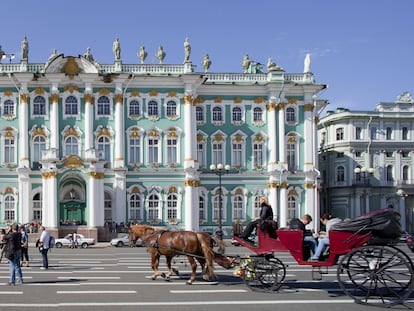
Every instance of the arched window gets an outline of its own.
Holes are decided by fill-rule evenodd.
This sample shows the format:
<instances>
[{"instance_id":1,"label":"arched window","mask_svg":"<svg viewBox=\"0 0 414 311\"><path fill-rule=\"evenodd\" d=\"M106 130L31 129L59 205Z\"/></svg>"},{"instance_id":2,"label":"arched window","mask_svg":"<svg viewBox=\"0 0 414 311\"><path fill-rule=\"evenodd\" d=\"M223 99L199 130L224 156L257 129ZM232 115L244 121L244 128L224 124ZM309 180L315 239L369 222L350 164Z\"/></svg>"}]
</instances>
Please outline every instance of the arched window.
<instances>
[{"instance_id":1,"label":"arched window","mask_svg":"<svg viewBox=\"0 0 414 311\"><path fill-rule=\"evenodd\" d=\"M212 119L213 117L213 122L221 122L223 121L222 108L220 107L215 107L213 108L213 112Z\"/></svg>"},{"instance_id":2,"label":"arched window","mask_svg":"<svg viewBox=\"0 0 414 311\"><path fill-rule=\"evenodd\" d=\"M290 221L294 218L296 218L296 215L297 201L295 196L289 195L287 201L287 222L290 223Z\"/></svg>"},{"instance_id":3,"label":"arched window","mask_svg":"<svg viewBox=\"0 0 414 311\"><path fill-rule=\"evenodd\" d=\"M129 116L133 117L137 117L140 116L140 104L138 100L131 100L129 103Z\"/></svg>"},{"instance_id":4,"label":"arched window","mask_svg":"<svg viewBox=\"0 0 414 311\"><path fill-rule=\"evenodd\" d=\"M148 102L148 116L159 116L158 105L158 103L154 100L152 100Z\"/></svg>"},{"instance_id":5,"label":"arched window","mask_svg":"<svg viewBox=\"0 0 414 311\"><path fill-rule=\"evenodd\" d=\"M141 138L136 136L131 136L129 139L129 163L138 164L138 163L142 163L141 160Z\"/></svg>"},{"instance_id":6,"label":"arched window","mask_svg":"<svg viewBox=\"0 0 414 311\"><path fill-rule=\"evenodd\" d=\"M75 115L75 117L78 113L78 101L76 97L71 95L72 96L68 96L65 100L65 114L68 115Z\"/></svg>"},{"instance_id":7,"label":"arched window","mask_svg":"<svg viewBox=\"0 0 414 311\"><path fill-rule=\"evenodd\" d=\"M40 192L33 196L33 214L32 219L35 220L42 221L42 193Z\"/></svg>"},{"instance_id":8,"label":"arched window","mask_svg":"<svg viewBox=\"0 0 414 311\"><path fill-rule=\"evenodd\" d=\"M111 151L110 144L110 139L106 136L103 135L99 137L97 141L97 147L98 151L99 159L104 160L109 163L107 163L105 164L107 168L110 164L109 164L111 157L110 149Z\"/></svg>"},{"instance_id":9,"label":"arched window","mask_svg":"<svg viewBox=\"0 0 414 311\"><path fill-rule=\"evenodd\" d=\"M199 196L199 220L206 220L206 215L205 204L205 200L203 196Z\"/></svg>"},{"instance_id":10,"label":"arched window","mask_svg":"<svg viewBox=\"0 0 414 311\"><path fill-rule=\"evenodd\" d=\"M104 220L107 221L112 221L112 199L110 193L109 194L106 190L104 193Z\"/></svg>"},{"instance_id":11,"label":"arched window","mask_svg":"<svg viewBox=\"0 0 414 311\"><path fill-rule=\"evenodd\" d=\"M139 220L138 221L142 220L142 207L141 205L142 203L140 194L136 193L134 193L130 196L129 203L129 221L131 222L135 221Z\"/></svg>"},{"instance_id":12,"label":"arched window","mask_svg":"<svg viewBox=\"0 0 414 311\"><path fill-rule=\"evenodd\" d=\"M13 137L7 137L5 138L4 139L4 162L7 163L15 163L15 138Z\"/></svg>"},{"instance_id":13,"label":"arched window","mask_svg":"<svg viewBox=\"0 0 414 311\"><path fill-rule=\"evenodd\" d=\"M10 194L6 194L4 197L4 217L3 217L5 222L11 221L15 221L16 219L16 211L15 200L14 196Z\"/></svg>"},{"instance_id":14,"label":"arched window","mask_svg":"<svg viewBox=\"0 0 414 311\"><path fill-rule=\"evenodd\" d=\"M46 150L46 139L44 136L38 135L33 138L33 142L32 157L33 168L36 169L40 168L39 167L39 163L42 157L42 151L45 150Z\"/></svg>"},{"instance_id":15,"label":"arched window","mask_svg":"<svg viewBox=\"0 0 414 311\"><path fill-rule=\"evenodd\" d=\"M253 110L253 120L254 122L258 122L263 121L263 112L261 108L259 107L255 107Z\"/></svg>"},{"instance_id":16,"label":"arched window","mask_svg":"<svg viewBox=\"0 0 414 311\"><path fill-rule=\"evenodd\" d=\"M109 116L111 112L110 105L110 99L106 96L100 96L98 99L97 104L98 102L97 109L97 115L100 116Z\"/></svg>"},{"instance_id":17,"label":"arched window","mask_svg":"<svg viewBox=\"0 0 414 311\"><path fill-rule=\"evenodd\" d=\"M292 107L287 107L286 110L286 121L292 123L292 122L296 122L296 113L294 108Z\"/></svg>"},{"instance_id":18,"label":"arched window","mask_svg":"<svg viewBox=\"0 0 414 311\"><path fill-rule=\"evenodd\" d=\"M68 136L65 140L65 156L75 155L79 155L79 151L78 138L74 136Z\"/></svg>"},{"instance_id":19,"label":"arched window","mask_svg":"<svg viewBox=\"0 0 414 311\"><path fill-rule=\"evenodd\" d=\"M386 180L388 181L392 181L394 180L393 173L393 167L394 166L391 165L387 166L386 171Z\"/></svg>"},{"instance_id":20,"label":"arched window","mask_svg":"<svg viewBox=\"0 0 414 311\"><path fill-rule=\"evenodd\" d=\"M233 206L232 208L233 212L232 214L233 220L242 219L244 218L243 211L243 197L240 195L236 195L234 198L233 202Z\"/></svg>"},{"instance_id":21,"label":"arched window","mask_svg":"<svg viewBox=\"0 0 414 311\"><path fill-rule=\"evenodd\" d=\"M149 222L153 221L157 221L160 219L159 214L159 199L158 195L154 194L151 194L148 199L148 213L147 217Z\"/></svg>"},{"instance_id":22,"label":"arched window","mask_svg":"<svg viewBox=\"0 0 414 311\"><path fill-rule=\"evenodd\" d=\"M174 193L172 193L168 195L167 200L167 219L170 220L175 220L179 217L176 216L178 215L177 212L178 199L176 194Z\"/></svg>"},{"instance_id":23,"label":"arched window","mask_svg":"<svg viewBox=\"0 0 414 311\"><path fill-rule=\"evenodd\" d=\"M403 165L402 174L402 178L404 181L408 181L409 179L409 167L410 166L406 165L404 167Z\"/></svg>"},{"instance_id":24,"label":"arched window","mask_svg":"<svg viewBox=\"0 0 414 311\"><path fill-rule=\"evenodd\" d=\"M8 99L7 101L6 99L3 105L4 105L3 115L8 116L13 116L15 111L14 106L14 102L12 100Z\"/></svg>"},{"instance_id":25,"label":"arched window","mask_svg":"<svg viewBox=\"0 0 414 311\"><path fill-rule=\"evenodd\" d=\"M242 109L239 107L234 107L232 111L232 121L238 123L236 122L241 122L242 120Z\"/></svg>"},{"instance_id":26,"label":"arched window","mask_svg":"<svg viewBox=\"0 0 414 311\"><path fill-rule=\"evenodd\" d=\"M197 106L196 109L196 121L199 123L204 123L204 111L203 107Z\"/></svg>"},{"instance_id":27,"label":"arched window","mask_svg":"<svg viewBox=\"0 0 414 311\"><path fill-rule=\"evenodd\" d=\"M170 101L167 102L166 113L167 111L167 117L176 116L177 114L177 105L175 101L170 100Z\"/></svg>"},{"instance_id":28,"label":"arched window","mask_svg":"<svg viewBox=\"0 0 414 311\"><path fill-rule=\"evenodd\" d=\"M259 217L260 217L261 206L260 199L261 196L256 196L253 203L254 205L252 219Z\"/></svg>"},{"instance_id":29,"label":"arched window","mask_svg":"<svg viewBox=\"0 0 414 311\"><path fill-rule=\"evenodd\" d=\"M44 97L39 95L35 97L33 101L33 115L36 116L42 116L46 115L46 101Z\"/></svg>"}]
</instances>

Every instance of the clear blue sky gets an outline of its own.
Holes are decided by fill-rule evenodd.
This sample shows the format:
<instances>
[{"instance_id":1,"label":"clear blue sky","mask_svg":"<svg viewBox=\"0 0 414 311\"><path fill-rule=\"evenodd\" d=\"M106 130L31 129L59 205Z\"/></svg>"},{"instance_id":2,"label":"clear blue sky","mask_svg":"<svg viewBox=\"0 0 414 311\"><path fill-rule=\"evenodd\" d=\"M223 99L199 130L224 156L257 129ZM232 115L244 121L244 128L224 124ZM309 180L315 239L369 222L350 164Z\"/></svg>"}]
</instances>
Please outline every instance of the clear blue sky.
<instances>
[{"instance_id":1,"label":"clear blue sky","mask_svg":"<svg viewBox=\"0 0 414 311\"><path fill-rule=\"evenodd\" d=\"M414 94L414 34L413 29L414 1L408 0L212 0L205 1L189 0L120 0L114 1L92 0L40 0L14 0L2 4L0 45L6 53L17 53L14 62L20 61L20 44L25 35L29 42L29 63L44 63L55 48L62 54L76 56L85 52L89 46L95 60L101 63L113 63L112 42L118 37L121 43L123 64L140 63L136 55L140 46L144 45L149 54L146 63L156 62L154 55L159 45L163 45L166 55L165 63L183 63L183 42L187 36L192 46L191 61L202 72L201 60L207 52L212 60L210 72L243 72L240 64L244 54L249 54L251 59L266 64L269 57L289 73L303 72L303 61L307 52L311 54L311 69L318 83L328 84L328 89L319 96L330 101L329 110L334 110L338 107L372 110L379 101L394 101L398 95L406 91Z\"/></svg>"}]
</instances>

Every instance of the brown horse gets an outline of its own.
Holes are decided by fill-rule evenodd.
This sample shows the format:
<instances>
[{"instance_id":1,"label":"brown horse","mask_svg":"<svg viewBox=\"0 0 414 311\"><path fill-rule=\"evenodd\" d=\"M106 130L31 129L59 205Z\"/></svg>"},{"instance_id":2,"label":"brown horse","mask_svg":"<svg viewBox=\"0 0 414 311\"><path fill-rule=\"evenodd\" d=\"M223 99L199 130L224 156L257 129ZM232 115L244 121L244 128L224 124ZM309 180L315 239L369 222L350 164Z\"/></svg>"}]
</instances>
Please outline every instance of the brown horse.
<instances>
[{"instance_id":1,"label":"brown horse","mask_svg":"<svg viewBox=\"0 0 414 311\"><path fill-rule=\"evenodd\" d=\"M151 254L151 263L153 272L152 279L154 280L159 276L164 275L158 271L160 256L165 255L168 271L165 277L168 281L173 272L171 265L172 258L179 255L185 255L190 263L192 270L191 276L186 284L191 284L195 281L197 267L196 260L200 263L202 270L202 276L205 281L213 281L217 279L214 270L213 262L215 255L213 248L214 243L218 244L222 241L217 240L213 237L206 233L199 233L191 231L171 231L156 229L150 226L144 225L132 225L129 230L130 240L135 241L139 238L143 241L143 245L148 247L147 251Z\"/></svg>"}]
</instances>

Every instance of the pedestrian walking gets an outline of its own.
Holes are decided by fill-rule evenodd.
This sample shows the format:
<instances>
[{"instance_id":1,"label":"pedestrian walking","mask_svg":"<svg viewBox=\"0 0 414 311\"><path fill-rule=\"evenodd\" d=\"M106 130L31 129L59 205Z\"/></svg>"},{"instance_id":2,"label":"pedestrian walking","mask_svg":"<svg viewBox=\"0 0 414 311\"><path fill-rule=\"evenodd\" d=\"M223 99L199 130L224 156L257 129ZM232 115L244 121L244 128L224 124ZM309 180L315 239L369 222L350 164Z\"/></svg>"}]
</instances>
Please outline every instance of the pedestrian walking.
<instances>
[{"instance_id":1,"label":"pedestrian walking","mask_svg":"<svg viewBox=\"0 0 414 311\"><path fill-rule=\"evenodd\" d=\"M29 267L29 257L28 253L29 239L28 234L24 226L22 226L20 230L21 236L21 245L22 251L20 263L20 266L23 266L23 262L25 261L25 266L28 267Z\"/></svg>"},{"instance_id":2,"label":"pedestrian walking","mask_svg":"<svg viewBox=\"0 0 414 311\"><path fill-rule=\"evenodd\" d=\"M17 224L13 224L10 232L6 234L4 238L6 242L5 247L4 255L9 261L9 267L10 277L8 285L13 286L16 284L16 275L17 273L18 280L17 284L23 284L23 278L22 271L20 266L21 252L21 235L19 231L19 227Z\"/></svg>"},{"instance_id":3,"label":"pedestrian walking","mask_svg":"<svg viewBox=\"0 0 414 311\"><path fill-rule=\"evenodd\" d=\"M50 245L50 239L51 237L49 233L43 225L39 227L39 229L41 233L39 240L38 246L40 251L42 255L42 265L41 270L45 270L49 268L48 259L48 253Z\"/></svg>"}]
</instances>

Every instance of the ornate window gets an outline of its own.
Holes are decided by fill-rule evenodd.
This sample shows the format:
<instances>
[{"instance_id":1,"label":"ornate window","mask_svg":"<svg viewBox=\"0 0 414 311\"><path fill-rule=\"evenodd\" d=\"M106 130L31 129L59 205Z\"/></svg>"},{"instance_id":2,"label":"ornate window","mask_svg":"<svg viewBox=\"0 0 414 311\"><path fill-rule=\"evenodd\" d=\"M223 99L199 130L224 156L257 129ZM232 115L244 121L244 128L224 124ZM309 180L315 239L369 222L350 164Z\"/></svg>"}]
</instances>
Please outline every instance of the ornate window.
<instances>
[{"instance_id":1,"label":"ornate window","mask_svg":"<svg viewBox=\"0 0 414 311\"><path fill-rule=\"evenodd\" d=\"M392 127L386 127L386 140L390 140L393 139L393 131Z\"/></svg>"},{"instance_id":2,"label":"ornate window","mask_svg":"<svg viewBox=\"0 0 414 311\"><path fill-rule=\"evenodd\" d=\"M143 220L142 219L142 198L140 194L138 193L134 193L130 195L129 202L129 220L130 222Z\"/></svg>"},{"instance_id":3,"label":"ornate window","mask_svg":"<svg viewBox=\"0 0 414 311\"><path fill-rule=\"evenodd\" d=\"M262 108L258 107L255 107L253 110L253 121L255 124L264 122L263 117L263 112Z\"/></svg>"},{"instance_id":4,"label":"ornate window","mask_svg":"<svg viewBox=\"0 0 414 311\"><path fill-rule=\"evenodd\" d=\"M172 137L168 137L166 141L167 145L167 164L171 165L175 165L178 163L177 156L177 150L178 152L177 143L177 138Z\"/></svg>"},{"instance_id":5,"label":"ornate window","mask_svg":"<svg viewBox=\"0 0 414 311\"><path fill-rule=\"evenodd\" d=\"M408 140L408 135L409 131L408 127L403 127L402 130L402 140Z\"/></svg>"},{"instance_id":6,"label":"ornate window","mask_svg":"<svg viewBox=\"0 0 414 311\"><path fill-rule=\"evenodd\" d=\"M65 100L65 104L64 109L65 113L63 113L67 116L77 116L78 114L79 109L78 104L78 99L74 96L70 95L72 96L68 96Z\"/></svg>"},{"instance_id":7,"label":"ornate window","mask_svg":"<svg viewBox=\"0 0 414 311\"><path fill-rule=\"evenodd\" d=\"M16 202L13 194L6 194L4 197L4 213L3 218L4 216L4 222L14 222L16 219Z\"/></svg>"},{"instance_id":8,"label":"ornate window","mask_svg":"<svg viewBox=\"0 0 414 311\"><path fill-rule=\"evenodd\" d=\"M77 155L79 155L79 145L78 138L74 136L67 136L64 142L64 156Z\"/></svg>"},{"instance_id":9,"label":"ornate window","mask_svg":"<svg viewBox=\"0 0 414 311\"><path fill-rule=\"evenodd\" d=\"M129 117L135 119L139 119L141 115L141 106L139 101L135 99L134 99L129 102Z\"/></svg>"},{"instance_id":10,"label":"ornate window","mask_svg":"<svg viewBox=\"0 0 414 311\"><path fill-rule=\"evenodd\" d=\"M225 221L226 217L226 212L225 204L224 195L220 196L219 194L219 190L217 190L213 199L213 221L218 222L220 213L220 199L221 201L221 220L224 221Z\"/></svg>"},{"instance_id":11,"label":"ornate window","mask_svg":"<svg viewBox=\"0 0 414 311\"><path fill-rule=\"evenodd\" d=\"M97 115L100 116L110 116L111 114L111 102L108 96L100 96L97 101Z\"/></svg>"},{"instance_id":12,"label":"ornate window","mask_svg":"<svg viewBox=\"0 0 414 311\"><path fill-rule=\"evenodd\" d=\"M253 208L253 212L252 219L259 217L260 217L261 206L260 201L260 197L262 196L256 196L254 197Z\"/></svg>"},{"instance_id":13,"label":"ornate window","mask_svg":"<svg viewBox=\"0 0 414 311\"><path fill-rule=\"evenodd\" d=\"M166 215L168 220L176 220L178 217L178 210L177 212L178 201L177 194L173 193L169 193L167 197L167 215Z\"/></svg>"},{"instance_id":14,"label":"ornate window","mask_svg":"<svg viewBox=\"0 0 414 311\"><path fill-rule=\"evenodd\" d=\"M2 134L3 149L2 151L3 155L3 162L7 164L15 164L16 162L16 145L15 135L17 135L16 131L10 128L6 128L1 134Z\"/></svg>"},{"instance_id":15,"label":"ornate window","mask_svg":"<svg viewBox=\"0 0 414 311\"><path fill-rule=\"evenodd\" d=\"M46 103L46 99L43 96L39 95L33 99L33 116L45 116L47 111Z\"/></svg>"},{"instance_id":16,"label":"ornate window","mask_svg":"<svg viewBox=\"0 0 414 311\"><path fill-rule=\"evenodd\" d=\"M290 124L295 123L297 122L296 113L296 111L294 107L291 106L286 108L286 122Z\"/></svg>"},{"instance_id":17,"label":"ornate window","mask_svg":"<svg viewBox=\"0 0 414 311\"><path fill-rule=\"evenodd\" d=\"M233 213L232 214L233 220L242 219L244 219L244 215L243 211L244 203L243 196L241 195L237 195L233 197L233 204L232 209Z\"/></svg>"},{"instance_id":18,"label":"ornate window","mask_svg":"<svg viewBox=\"0 0 414 311\"><path fill-rule=\"evenodd\" d=\"M160 219L159 214L159 208L160 200L158 195L156 194L151 194L148 199L148 203L147 218L148 222L156 222L158 223Z\"/></svg>"},{"instance_id":19,"label":"ornate window","mask_svg":"<svg viewBox=\"0 0 414 311\"><path fill-rule=\"evenodd\" d=\"M355 130L355 139L357 140L361 140L362 138L362 128L360 127L356 127Z\"/></svg>"},{"instance_id":20,"label":"ornate window","mask_svg":"<svg viewBox=\"0 0 414 311\"><path fill-rule=\"evenodd\" d=\"M259 134L253 138L253 142L252 146L253 150L253 167L254 169L258 169L260 170L264 168L266 161L266 155L264 139L263 135Z\"/></svg>"},{"instance_id":21,"label":"ornate window","mask_svg":"<svg viewBox=\"0 0 414 311\"><path fill-rule=\"evenodd\" d=\"M35 220L42 221L42 193L40 192L33 196L33 212L32 219Z\"/></svg>"},{"instance_id":22,"label":"ornate window","mask_svg":"<svg viewBox=\"0 0 414 311\"><path fill-rule=\"evenodd\" d=\"M246 146L245 139L245 135L240 132L232 136L232 166L237 168L238 169L243 168L245 165L245 144Z\"/></svg>"},{"instance_id":23,"label":"ornate window","mask_svg":"<svg viewBox=\"0 0 414 311\"><path fill-rule=\"evenodd\" d=\"M392 165L388 165L386 168L386 180L389 181L394 181L393 171L393 167Z\"/></svg>"},{"instance_id":24,"label":"ornate window","mask_svg":"<svg viewBox=\"0 0 414 311\"><path fill-rule=\"evenodd\" d=\"M159 118L159 109L157 101L153 100L151 100L148 102L147 109L148 117L151 118Z\"/></svg>"},{"instance_id":25,"label":"ornate window","mask_svg":"<svg viewBox=\"0 0 414 311\"><path fill-rule=\"evenodd\" d=\"M222 108L223 107L215 106L212 111L212 123L216 125L221 125L224 121Z\"/></svg>"},{"instance_id":26,"label":"ornate window","mask_svg":"<svg viewBox=\"0 0 414 311\"><path fill-rule=\"evenodd\" d=\"M106 191L104 191L104 220L107 221L111 221L113 220L112 215L112 199L110 193Z\"/></svg>"},{"instance_id":27,"label":"ornate window","mask_svg":"<svg viewBox=\"0 0 414 311\"><path fill-rule=\"evenodd\" d=\"M336 131L336 139L337 141L345 139L344 138L344 129L342 128L337 128Z\"/></svg>"},{"instance_id":28,"label":"ornate window","mask_svg":"<svg viewBox=\"0 0 414 311\"><path fill-rule=\"evenodd\" d=\"M97 147L99 155L99 159L107 162L106 167L109 167L111 159L111 145L110 138L104 135L101 136L97 138Z\"/></svg>"},{"instance_id":29,"label":"ornate window","mask_svg":"<svg viewBox=\"0 0 414 311\"><path fill-rule=\"evenodd\" d=\"M402 169L402 177L403 181L408 181L409 179L409 167L408 165L404 165Z\"/></svg>"},{"instance_id":30,"label":"ornate window","mask_svg":"<svg viewBox=\"0 0 414 311\"><path fill-rule=\"evenodd\" d=\"M15 104L13 100L8 99L4 101L3 106L3 117L8 118L15 116Z\"/></svg>"},{"instance_id":31,"label":"ornate window","mask_svg":"<svg viewBox=\"0 0 414 311\"><path fill-rule=\"evenodd\" d=\"M175 119L177 116L177 105L175 101L171 100L169 100L166 105L166 114L167 118L171 118Z\"/></svg>"},{"instance_id":32,"label":"ornate window","mask_svg":"<svg viewBox=\"0 0 414 311\"><path fill-rule=\"evenodd\" d=\"M232 123L236 125L241 125L243 122L243 112L241 108L239 107L233 107L232 112Z\"/></svg>"},{"instance_id":33,"label":"ornate window","mask_svg":"<svg viewBox=\"0 0 414 311\"><path fill-rule=\"evenodd\" d=\"M206 201L204 197L205 196L199 196L199 221L201 222L207 220L206 209Z\"/></svg>"},{"instance_id":34,"label":"ornate window","mask_svg":"<svg viewBox=\"0 0 414 311\"><path fill-rule=\"evenodd\" d=\"M213 156L212 157L212 163L215 164L224 163L224 142L213 142L212 149Z\"/></svg>"},{"instance_id":35,"label":"ornate window","mask_svg":"<svg viewBox=\"0 0 414 311\"><path fill-rule=\"evenodd\" d=\"M287 142L286 149L286 154L288 166L288 170L291 172L297 171L298 167L297 166L297 153L296 149L297 145L296 141L292 139Z\"/></svg>"},{"instance_id":36,"label":"ornate window","mask_svg":"<svg viewBox=\"0 0 414 311\"><path fill-rule=\"evenodd\" d=\"M206 152L206 142L207 136L203 133L199 132L197 135L197 158L199 165L200 168L207 167Z\"/></svg>"},{"instance_id":37,"label":"ornate window","mask_svg":"<svg viewBox=\"0 0 414 311\"><path fill-rule=\"evenodd\" d=\"M288 195L287 202L287 222L290 223L290 221L294 218L296 218L297 200L296 196L292 195Z\"/></svg>"},{"instance_id":38,"label":"ornate window","mask_svg":"<svg viewBox=\"0 0 414 311\"><path fill-rule=\"evenodd\" d=\"M196 109L196 121L198 125L203 124L205 123L204 110L205 109L201 106L197 106Z\"/></svg>"}]
</instances>

